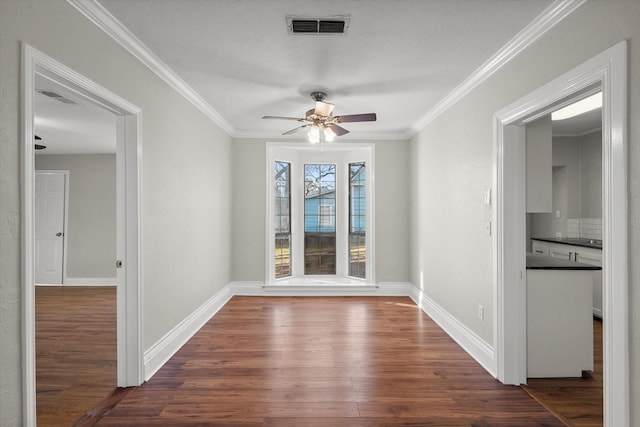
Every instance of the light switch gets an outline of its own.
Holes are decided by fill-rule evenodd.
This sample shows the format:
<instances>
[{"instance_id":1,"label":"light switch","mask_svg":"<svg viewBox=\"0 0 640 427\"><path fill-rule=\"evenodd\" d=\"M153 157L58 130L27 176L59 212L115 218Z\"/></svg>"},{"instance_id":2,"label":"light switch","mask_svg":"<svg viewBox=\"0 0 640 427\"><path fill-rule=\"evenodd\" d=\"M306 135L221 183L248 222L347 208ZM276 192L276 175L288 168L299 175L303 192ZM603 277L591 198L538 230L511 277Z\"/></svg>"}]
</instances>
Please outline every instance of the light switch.
<instances>
[{"instance_id":1,"label":"light switch","mask_svg":"<svg viewBox=\"0 0 640 427\"><path fill-rule=\"evenodd\" d=\"M490 205L491 203L491 189L487 189L484 196L484 204L486 205Z\"/></svg>"},{"instance_id":2,"label":"light switch","mask_svg":"<svg viewBox=\"0 0 640 427\"><path fill-rule=\"evenodd\" d=\"M561 212L560 210L556 210L555 212L555 216L556 218L560 218L561 216Z\"/></svg>"}]
</instances>

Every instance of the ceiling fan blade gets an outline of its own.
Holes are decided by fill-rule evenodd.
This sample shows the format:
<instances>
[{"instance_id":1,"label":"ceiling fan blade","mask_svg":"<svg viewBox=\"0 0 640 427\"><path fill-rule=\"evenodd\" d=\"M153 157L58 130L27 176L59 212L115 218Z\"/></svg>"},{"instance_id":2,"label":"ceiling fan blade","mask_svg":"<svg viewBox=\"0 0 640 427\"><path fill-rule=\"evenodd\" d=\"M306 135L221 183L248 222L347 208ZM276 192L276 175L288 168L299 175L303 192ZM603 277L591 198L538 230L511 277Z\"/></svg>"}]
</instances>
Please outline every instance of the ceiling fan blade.
<instances>
[{"instance_id":1,"label":"ceiling fan blade","mask_svg":"<svg viewBox=\"0 0 640 427\"><path fill-rule=\"evenodd\" d=\"M326 117L330 116L334 108L334 104L326 103L321 101L317 101L316 104L315 110L315 114L318 116Z\"/></svg>"},{"instance_id":2,"label":"ceiling fan blade","mask_svg":"<svg viewBox=\"0 0 640 427\"><path fill-rule=\"evenodd\" d=\"M274 119L291 120L300 121L304 121L304 119L300 118L289 117L277 116L264 116L261 118L266 119Z\"/></svg>"},{"instance_id":3,"label":"ceiling fan blade","mask_svg":"<svg viewBox=\"0 0 640 427\"><path fill-rule=\"evenodd\" d=\"M376 118L376 113L367 113L363 114L345 115L335 117L335 121L338 123L359 122L376 121L377 117Z\"/></svg>"},{"instance_id":4,"label":"ceiling fan blade","mask_svg":"<svg viewBox=\"0 0 640 427\"><path fill-rule=\"evenodd\" d=\"M290 130L282 134L283 135L289 135L294 133L306 127L310 126L310 124L305 124L307 125L303 125Z\"/></svg>"},{"instance_id":5,"label":"ceiling fan blade","mask_svg":"<svg viewBox=\"0 0 640 427\"><path fill-rule=\"evenodd\" d=\"M344 128L341 127L332 123L325 125L329 128L338 136L340 136L349 133L349 131Z\"/></svg>"}]
</instances>

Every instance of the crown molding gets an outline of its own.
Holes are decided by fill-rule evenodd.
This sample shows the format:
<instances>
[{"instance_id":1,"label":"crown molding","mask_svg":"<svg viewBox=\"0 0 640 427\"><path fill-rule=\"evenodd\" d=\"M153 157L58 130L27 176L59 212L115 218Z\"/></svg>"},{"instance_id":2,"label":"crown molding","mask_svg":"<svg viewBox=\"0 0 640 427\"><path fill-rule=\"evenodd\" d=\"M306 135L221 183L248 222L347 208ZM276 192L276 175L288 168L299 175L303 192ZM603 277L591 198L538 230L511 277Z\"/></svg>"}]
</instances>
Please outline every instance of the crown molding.
<instances>
[{"instance_id":1,"label":"crown molding","mask_svg":"<svg viewBox=\"0 0 640 427\"><path fill-rule=\"evenodd\" d=\"M236 133L234 127L225 119L192 88L183 80L165 63L158 57L141 41L96 0L67 0L67 2L75 8L141 62L190 102L211 120L219 126L227 133L232 136Z\"/></svg>"},{"instance_id":2,"label":"crown molding","mask_svg":"<svg viewBox=\"0 0 640 427\"><path fill-rule=\"evenodd\" d=\"M441 114L450 108L461 99L467 95L476 87L490 77L548 31L587 1L588 0L556 0L548 7L533 21L528 25L468 77L413 125L408 136L412 137Z\"/></svg>"}]
</instances>

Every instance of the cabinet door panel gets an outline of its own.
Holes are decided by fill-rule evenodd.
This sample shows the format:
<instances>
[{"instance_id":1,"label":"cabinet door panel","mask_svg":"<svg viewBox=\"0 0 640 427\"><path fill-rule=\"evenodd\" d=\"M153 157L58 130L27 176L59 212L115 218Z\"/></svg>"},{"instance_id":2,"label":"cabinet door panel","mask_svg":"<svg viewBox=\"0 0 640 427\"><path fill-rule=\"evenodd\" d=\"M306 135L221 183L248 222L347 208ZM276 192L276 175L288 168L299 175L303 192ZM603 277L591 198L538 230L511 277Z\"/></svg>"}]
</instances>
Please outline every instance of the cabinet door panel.
<instances>
[{"instance_id":1,"label":"cabinet door panel","mask_svg":"<svg viewBox=\"0 0 640 427\"><path fill-rule=\"evenodd\" d=\"M551 246L549 250L549 255L552 257L561 259L566 260L573 260L573 256L574 252L562 247Z\"/></svg>"},{"instance_id":2,"label":"cabinet door panel","mask_svg":"<svg viewBox=\"0 0 640 427\"><path fill-rule=\"evenodd\" d=\"M549 246L542 243L538 241L533 241L532 244L532 252L535 254L548 256L549 254Z\"/></svg>"}]
</instances>

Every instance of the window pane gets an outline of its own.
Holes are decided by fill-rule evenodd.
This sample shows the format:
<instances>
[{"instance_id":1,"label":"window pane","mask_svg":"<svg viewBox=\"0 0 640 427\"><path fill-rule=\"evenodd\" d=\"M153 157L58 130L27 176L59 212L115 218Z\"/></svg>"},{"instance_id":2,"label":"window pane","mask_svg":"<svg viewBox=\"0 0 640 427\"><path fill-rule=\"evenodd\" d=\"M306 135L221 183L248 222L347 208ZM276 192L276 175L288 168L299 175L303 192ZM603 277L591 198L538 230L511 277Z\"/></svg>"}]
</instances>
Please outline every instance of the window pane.
<instances>
[{"instance_id":1,"label":"window pane","mask_svg":"<svg viewBox=\"0 0 640 427\"><path fill-rule=\"evenodd\" d=\"M291 262L290 209L290 163L275 161L275 178L274 223L275 231L275 278L291 276Z\"/></svg>"},{"instance_id":2,"label":"window pane","mask_svg":"<svg viewBox=\"0 0 640 427\"><path fill-rule=\"evenodd\" d=\"M349 165L350 182L349 187L349 275L355 277L362 278L366 278L366 219L366 177L365 162L355 163Z\"/></svg>"},{"instance_id":3,"label":"window pane","mask_svg":"<svg viewBox=\"0 0 640 427\"><path fill-rule=\"evenodd\" d=\"M336 233L335 210L335 174L336 166L332 164L306 164L304 168L305 179L304 190L305 204L304 209L305 241L305 275L322 274L336 274Z\"/></svg>"}]
</instances>

